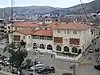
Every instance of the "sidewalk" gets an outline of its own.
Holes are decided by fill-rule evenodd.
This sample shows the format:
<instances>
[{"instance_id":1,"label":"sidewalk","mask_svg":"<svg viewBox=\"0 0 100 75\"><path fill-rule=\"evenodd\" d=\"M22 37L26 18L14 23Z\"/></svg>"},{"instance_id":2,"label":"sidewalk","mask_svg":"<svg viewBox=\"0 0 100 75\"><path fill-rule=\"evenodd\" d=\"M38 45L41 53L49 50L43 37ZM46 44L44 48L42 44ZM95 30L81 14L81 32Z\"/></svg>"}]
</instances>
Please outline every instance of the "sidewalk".
<instances>
[{"instance_id":1,"label":"sidewalk","mask_svg":"<svg viewBox=\"0 0 100 75\"><path fill-rule=\"evenodd\" d=\"M1 69L0 74L5 75L13 75L11 74L13 73L2 71ZM16 75L16 74L12 74L14 75Z\"/></svg>"}]
</instances>

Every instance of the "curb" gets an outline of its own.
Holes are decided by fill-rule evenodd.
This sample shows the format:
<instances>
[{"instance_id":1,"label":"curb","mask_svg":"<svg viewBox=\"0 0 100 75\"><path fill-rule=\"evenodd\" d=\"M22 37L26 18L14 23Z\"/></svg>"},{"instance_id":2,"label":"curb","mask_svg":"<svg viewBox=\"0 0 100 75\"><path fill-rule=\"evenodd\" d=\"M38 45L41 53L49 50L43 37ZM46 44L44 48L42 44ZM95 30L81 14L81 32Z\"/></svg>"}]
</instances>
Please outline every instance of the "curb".
<instances>
[{"instance_id":1,"label":"curb","mask_svg":"<svg viewBox=\"0 0 100 75\"><path fill-rule=\"evenodd\" d=\"M0 74L8 75L12 75L10 72L0 71ZM17 74L13 74L14 75L15 75Z\"/></svg>"}]
</instances>

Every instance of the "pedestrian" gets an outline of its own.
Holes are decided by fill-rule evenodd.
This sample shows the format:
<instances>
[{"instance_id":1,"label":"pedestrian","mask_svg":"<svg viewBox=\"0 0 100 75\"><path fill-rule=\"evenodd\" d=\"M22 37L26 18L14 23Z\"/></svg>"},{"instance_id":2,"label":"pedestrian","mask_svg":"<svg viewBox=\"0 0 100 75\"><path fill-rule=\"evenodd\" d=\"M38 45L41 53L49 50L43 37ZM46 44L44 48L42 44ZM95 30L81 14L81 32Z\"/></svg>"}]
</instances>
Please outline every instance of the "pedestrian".
<instances>
[{"instance_id":1,"label":"pedestrian","mask_svg":"<svg viewBox=\"0 0 100 75\"><path fill-rule=\"evenodd\" d=\"M34 55L36 55L36 51L34 51Z\"/></svg>"},{"instance_id":2,"label":"pedestrian","mask_svg":"<svg viewBox=\"0 0 100 75\"><path fill-rule=\"evenodd\" d=\"M90 57L87 59L91 60L93 58Z\"/></svg>"},{"instance_id":3,"label":"pedestrian","mask_svg":"<svg viewBox=\"0 0 100 75\"><path fill-rule=\"evenodd\" d=\"M51 60L53 58L53 54L51 54Z\"/></svg>"},{"instance_id":4,"label":"pedestrian","mask_svg":"<svg viewBox=\"0 0 100 75\"><path fill-rule=\"evenodd\" d=\"M96 42L94 42L94 45L96 45Z\"/></svg>"}]
</instances>

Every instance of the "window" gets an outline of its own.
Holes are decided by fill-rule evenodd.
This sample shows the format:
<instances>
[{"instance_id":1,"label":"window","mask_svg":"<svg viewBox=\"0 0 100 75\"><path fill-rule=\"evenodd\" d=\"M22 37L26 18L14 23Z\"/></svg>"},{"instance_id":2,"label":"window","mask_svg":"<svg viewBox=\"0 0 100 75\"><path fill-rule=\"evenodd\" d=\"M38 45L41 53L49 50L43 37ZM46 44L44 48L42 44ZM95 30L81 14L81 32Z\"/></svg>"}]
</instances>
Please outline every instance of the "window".
<instances>
[{"instance_id":1,"label":"window","mask_svg":"<svg viewBox=\"0 0 100 75\"><path fill-rule=\"evenodd\" d=\"M40 44L40 49L45 49L45 48L44 44Z\"/></svg>"},{"instance_id":2,"label":"window","mask_svg":"<svg viewBox=\"0 0 100 75\"><path fill-rule=\"evenodd\" d=\"M78 49L75 47L73 47L72 50L73 53L78 53Z\"/></svg>"},{"instance_id":3,"label":"window","mask_svg":"<svg viewBox=\"0 0 100 75\"><path fill-rule=\"evenodd\" d=\"M52 50L52 46L50 45L48 45L47 48L47 50Z\"/></svg>"},{"instance_id":4,"label":"window","mask_svg":"<svg viewBox=\"0 0 100 75\"><path fill-rule=\"evenodd\" d=\"M47 40L52 40L52 38L53 37L49 36L48 35Z\"/></svg>"},{"instance_id":5,"label":"window","mask_svg":"<svg viewBox=\"0 0 100 75\"><path fill-rule=\"evenodd\" d=\"M40 35L40 39L43 39L42 35L41 37Z\"/></svg>"},{"instance_id":6,"label":"window","mask_svg":"<svg viewBox=\"0 0 100 75\"><path fill-rule=\"evenodd\" d=\"M37 49L37 44L35 43L33 43L33 49Z\"/></svg>"},{"instance_id":7,"label":"window","mask_svg":"<svg viewBox=\"0 0 100 75\"><path fill-rule=\"evenodd\" d=\"M64 52L69 52L69 49L66 45L64 48Z\"/></svg>"},{"instance_id":8,"label":"window","mask_svg":"<svg viewBox=\"0 0 100 75\"><path fill-rule=\"evenodd\" d=\"M38 37L36 36L32 36L33 39L38 39Z\"/></svg>"},{"instance_id":9,"label":"window","mask_svg":"<svg viewBox=\"0 0 100 75\"><path fill-rule=\"evenodd\" d=\"M57 43L63 43L63 38L61 37L54 37L54 42Z\"/></svg>"},{"instance_id":10,"label":"window","mask_svg":"<svg viewBox=\"0 0 100 75\"><path fill-rule=\"evenodd\" d=\"M73 34L77 34L77 31L73 31Z\"/></svg>"},{"instance_id":11,"label":"window","mask_svg":"<svg viewBox=\"0 0 100 75\"><path fill-rule=\"evenodd\" d=\"M56 48L57 51L61 51L61 46L58 45Z\"/></svg>"},{"instance_id":12,"label":"window","mask_svg":"<svg viewBox=\"0 0 100 75\"><path fill-rule=\"evenodd\" d=\"M71 31L67 30L67 34L70 34L70 32Z\"/></svg>"},{"instance_id":13,"label":"window","mask_svg":"<svg viewBox=\"0 0 100 75\"><path fill-rule=\"evenodd\" d=\"M60 33L60 30L58 28L57 32Z\"/></svg>"},{"instance_id":14,"label":"window","mask_svg":"<svg viewBox=\"0 0 100 75\"><path fill-rule=\"evenodd\" d=\"M14 35L14 40L16 41L20 41L20 35Z\"/></svg>"},{"instance_id":15,"label":"window","mask_svg":"<svg viewBox=\"0 0 100 75\"><path fill-rule=\"evenodd\" d=\"M43 41L45 39L43 35L42 38Z\"/></svg>"},{"instance_id":16,"label":"window","mask_svg":"<svg viewBox=\"0 0 100 75\"><path fill-rule=\"evenodd\" d=\"M79 45L80 41L80 39L74 38L70 38L70 44Z\"/></svg>"},{"instance_id":17,"label":"window","mask_svg":"<svg viewBox=\"0 0 100 75\"><path fill-rule=\"evenodd\" d=\"M23 39L25 39L25 36L23 36Z\"/></svg>"}]
</instances>

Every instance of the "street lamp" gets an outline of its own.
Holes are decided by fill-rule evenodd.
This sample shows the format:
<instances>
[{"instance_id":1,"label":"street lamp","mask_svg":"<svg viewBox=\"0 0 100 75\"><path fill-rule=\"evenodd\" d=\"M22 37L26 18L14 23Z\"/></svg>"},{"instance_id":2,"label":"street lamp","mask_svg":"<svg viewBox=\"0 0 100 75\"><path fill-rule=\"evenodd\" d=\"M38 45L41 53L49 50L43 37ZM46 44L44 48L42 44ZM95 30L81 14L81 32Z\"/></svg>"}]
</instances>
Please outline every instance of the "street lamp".
<instances>
[{"instance_id":1,"label":"street lamp","mask_svg":"<svg viewBox=\"0 0 100 75\"><path fill-rule=\"evenodd\" d=\"M33 59L34 61L34 54L35 56L35 62L37 58L36 56L36 52L35 49L37 49L36 45L35 48L33 44ZM34 65L36 70L36 63L35 65L33 61L33 65L33 67ZM34 75L34 68L33 70L33 75ZM35 75L36 75L36 71L35 71Z\"/></svg>"}]
</instances>

